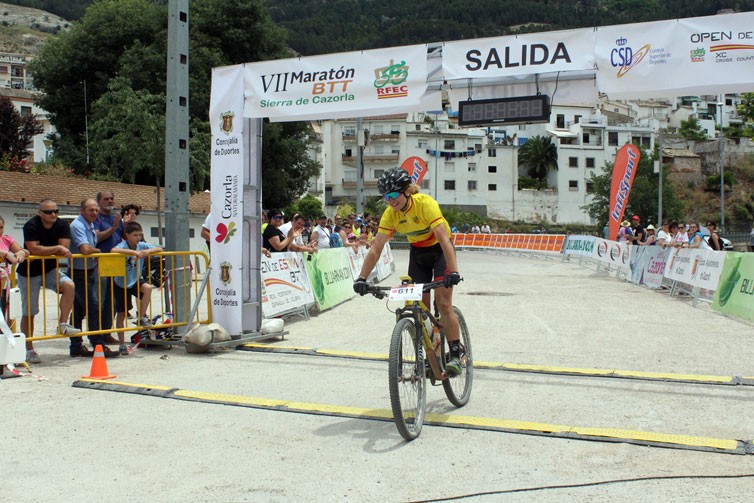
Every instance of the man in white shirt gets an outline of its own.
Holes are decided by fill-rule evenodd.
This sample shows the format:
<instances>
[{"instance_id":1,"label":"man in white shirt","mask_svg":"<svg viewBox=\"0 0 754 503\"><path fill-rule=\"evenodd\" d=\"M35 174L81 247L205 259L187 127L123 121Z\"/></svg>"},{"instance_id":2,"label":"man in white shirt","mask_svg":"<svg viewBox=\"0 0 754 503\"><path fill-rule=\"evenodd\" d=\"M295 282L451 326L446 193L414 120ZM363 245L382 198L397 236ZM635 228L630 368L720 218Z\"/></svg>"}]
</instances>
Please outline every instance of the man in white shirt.
<instances>
[{"instance_id":1,"label":"man in white shirt","mask_svg":"<svg viewBox=\"0 0 754 503\"><path fill-rule=\"evenodd\" d=\"M292 216L290 221L280 226L279 230L286 236L292 228L296 230L303 230L305 223L304 217L297 213ZM300 234L294 240L288 247L288 251L299 252L304 252L315 253L317 250L317 246L313 244L307 245L304 242Z\"/></svg>"},{"instance_id":2,"label":"man in white shirt","mask_svg":"<svg viewBox=\"0 0 754 503\"><path fill-rule=\"evenodd\" d=\"M317 224L314 229L310 238L310 244L316 243L316 248L321 249L330 248L330 237L331 231L326 227L327 219L326 215L321 215L318 219Z\"/></svg>"}]
</instances>

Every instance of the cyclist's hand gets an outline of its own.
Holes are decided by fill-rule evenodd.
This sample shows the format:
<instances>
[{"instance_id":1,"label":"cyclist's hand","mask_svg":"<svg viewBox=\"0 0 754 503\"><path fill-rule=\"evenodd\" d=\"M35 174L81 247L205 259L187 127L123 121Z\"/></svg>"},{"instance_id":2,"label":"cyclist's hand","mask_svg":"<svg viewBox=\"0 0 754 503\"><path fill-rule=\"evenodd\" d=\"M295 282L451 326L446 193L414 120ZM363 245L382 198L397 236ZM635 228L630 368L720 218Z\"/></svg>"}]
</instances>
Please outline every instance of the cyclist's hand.
<instances>
[{"instance_id":1,"label":"cyclist's hand","mask_svg":"<svg viewBox=\"0 0 754 503\"><path fill-rule=\"evenodd\" d=\"M444 278L444 287L448 288L458 284L462 278L458 272L451 272L446 274Z\"/></svg>"},{"instance_id":2,"label":"cyclist's hand","mask_svg":"<svg viewBox=\"0 0 754 503\"><path fill-rule=\"evenodd\" d=\"M354 292L362 296L367 295L368 291L369 284L367 283L366 279L359 277L353 285Z\"/></svg>"}]
</instances>

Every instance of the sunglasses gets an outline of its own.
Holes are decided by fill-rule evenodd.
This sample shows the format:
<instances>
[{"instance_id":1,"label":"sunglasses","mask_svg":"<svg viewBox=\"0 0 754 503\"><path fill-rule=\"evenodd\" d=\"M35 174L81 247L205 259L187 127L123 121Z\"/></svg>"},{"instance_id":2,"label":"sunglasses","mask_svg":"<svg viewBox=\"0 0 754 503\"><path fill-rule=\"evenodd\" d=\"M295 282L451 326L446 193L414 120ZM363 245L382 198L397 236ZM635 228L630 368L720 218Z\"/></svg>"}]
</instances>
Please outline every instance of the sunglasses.
<instances>
[{"instance_id":1,"label":"sunglasses","mask_svg":"<svg viewBox=\"0 0 754 503\"><path fill-rule=\"evenodd\" d=\"M283 219L283 216L279 215L277 216L273 216L272 219L274 220Z\"/></svg>"},{"instance_id":2,"label":"sunglasses","mask_svg":"<svg viewBox=\"0 0 754 503\"><path fill-rule=\"evenodd\" d=\"M385 201L394 200L398 198L401 194L400 192L390 192L383 195Z\"/></svg>"},{"instance_id":3,"label":"sunglasses","mask_svg":"<svg viewBox=\"0 0 754 503\"><path fill-rule=\"evenodd\" d=\"M57 214L59 213L59 209L52 209L48 210L39 210L46 215Z\"/></svg>"}]
</instances>

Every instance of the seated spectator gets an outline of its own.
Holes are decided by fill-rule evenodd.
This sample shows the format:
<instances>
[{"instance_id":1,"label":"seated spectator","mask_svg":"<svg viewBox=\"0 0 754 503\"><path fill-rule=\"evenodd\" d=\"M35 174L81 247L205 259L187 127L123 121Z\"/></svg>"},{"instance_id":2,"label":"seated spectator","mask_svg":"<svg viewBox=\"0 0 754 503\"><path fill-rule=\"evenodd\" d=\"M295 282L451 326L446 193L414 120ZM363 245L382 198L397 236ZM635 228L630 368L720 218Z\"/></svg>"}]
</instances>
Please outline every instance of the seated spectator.
<instances>
[{"instance_id":1,"label":"seated spectator","mask_svg":"<svg viewBox=\"0 0 754 503\"><path fill-rule=\"evenodd\" d=\"M473 233L480 233L480 227L476 224L475 223L472 227L470 232Z\"/></svg>"},{"instance_id":2,"label":"seated spectator","mask_svg":"<svg viewBox=\"0 0 754 503\"><path fill-rule=\"evenodd\" d=\"M138 320L137 327L149 329L152 325L147 315L152 291L154 287L141 276L143 269L143 260L149 255L163 251L161 247L150 244L142 240L143 234L141 225L137 222L128 222L124 228L124 234L125 240L112 249L112 252L126 255L126 276L114 277L113 294L116 316L116 328L121 329L125 326L125 319L128 308L127 303L131 296L135 298L138 311ZM128 349L125 343L125 335L123 331L119 331L119 354L128 355Z\"/></svg>"},{"instance_id":3,"label":"seated spectator","mask_svg":"<svg viewBox=\"0 0 754 503\"><path fill-rule=\"evenodd\" d=\"M491 233L491 229L489 225L486 223L484 223L481 228L481 232L484 233L490 234Z\"/></svg>"}]
</instances>

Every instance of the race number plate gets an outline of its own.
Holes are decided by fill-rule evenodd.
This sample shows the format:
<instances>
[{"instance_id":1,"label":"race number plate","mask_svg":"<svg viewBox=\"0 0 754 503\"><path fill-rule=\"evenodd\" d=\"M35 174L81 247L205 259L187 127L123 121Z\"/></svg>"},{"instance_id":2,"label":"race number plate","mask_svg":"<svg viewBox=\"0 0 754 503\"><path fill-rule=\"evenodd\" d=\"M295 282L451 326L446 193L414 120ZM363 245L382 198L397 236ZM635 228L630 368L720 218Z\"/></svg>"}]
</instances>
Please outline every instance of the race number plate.
<instances>
[{"instance_id":1,"label":"race number plate","mask_svg":"<svg viewBox=\"0 0 754 503\"><path fill-rule=\"evenodd\" d=\"M417 301L422 299L423 284L417 284L413 285L404 285L393 287L390 292L389 296L389 300L404 301Z\"/></svg>"}]
</instances>

